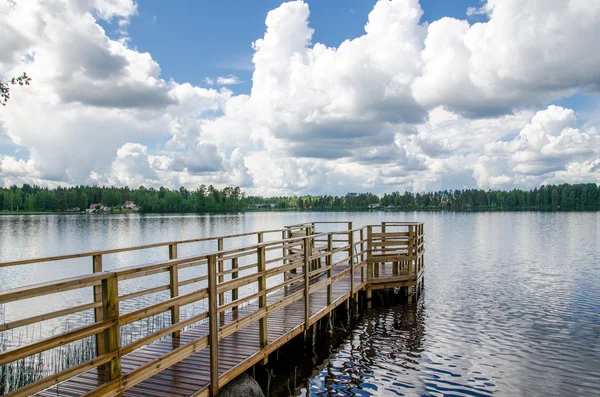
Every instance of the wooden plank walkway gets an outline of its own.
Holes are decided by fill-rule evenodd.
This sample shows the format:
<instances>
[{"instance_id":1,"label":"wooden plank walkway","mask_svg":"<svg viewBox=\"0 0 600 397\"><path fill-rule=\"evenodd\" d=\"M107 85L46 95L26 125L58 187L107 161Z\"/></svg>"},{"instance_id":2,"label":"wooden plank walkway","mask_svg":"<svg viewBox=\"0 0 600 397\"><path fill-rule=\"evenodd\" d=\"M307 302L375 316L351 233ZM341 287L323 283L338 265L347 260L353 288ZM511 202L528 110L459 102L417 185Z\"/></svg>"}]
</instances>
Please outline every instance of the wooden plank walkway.
<instances>
[{"instance_id":1,"label":"wooden plank walkway","mask_svg":"<svg viewBox=\"0 0 600 397\"><path fill-rule=\"evenodd\" d=\"M267 316L269 346L261 351L257 321L218 342L219 377L234 378L260 361L264 355L268 355L286 342L304 331L304 299L301 299ZM207 395L210 378L210 353L207 347L124 392L122 396L133 397L150 397ZM208 321L199 326L183 331L178 339L170 337L151 344L122 357L122 369L124 374L200 337L209 334ZM105 380L99 369L94 369L38 394L43 397L72 397L84 395L102 384ZM327 306L327 289L321 289L310 294L311 321L315 322L332 311ZM333 283L332 294L334 308L340 305L350 298L350 274ZM226 313L223 325L227 325L258 310L258 302L254 302L237 310ZM303 289L302 283L269 295L267 299L274 302ZM337 266L332 272L334 276L348 269L348 266ZM356 288L360 285L361 272L355 270ZM311 286L321 281L323 277L311 280Z\"/></svg>"},{"instance_id":2,"label":"wooden plank walkway","mask_svg":"<svg viewBox=\"0 0 600 397\"><path fill-rule=\"evenodd\" d=\"M330 232L316 232L317 221L273 230L62 256L0 263L0 267L91 257L94 273L0 292L0 305L83 288L93 289L92 303L73 307L0 324L0 332L94 309L95 323L0 353L0 366L9 365L27 357L95 336L97 350L95 358L69 367L7 394L11 397L38 395L43 397L56 396L213 396L230 381L267 357L290 340L308 330L320 319L363 290L369 300L373 289L417 285L423 273L423 225L419 223L390 222L353 229L352 222L345 222L347 229ZM102 256L121 252L154 248L168 245L169 260L108 271L102 270ZM171 312L171 325L123 346L120 339L122 327L167 312ZM127 294L119 294L119 282L139 278L138 285L144 285L143 278L168 272L170 283ZM120 302L160 292L169 290L171 298L125 313L119 313ZM177 245L214 240L217 252L182 258L177 257ZM201 301L208 302L208 311L190 313L191 318L180 318L180 307ZM226 240L253 235L257 236L257 244L223 249ZM193 267L203 270L192 279L179 280L179 270ZM208 287L199 287L180 295L179 288L207 281ZM265 234L277 233L282 239L265 241ZM239 294L239 289L255 284L256 290ZM225 294L232 299L226 303Z\"/></svg>"}]
</instances>

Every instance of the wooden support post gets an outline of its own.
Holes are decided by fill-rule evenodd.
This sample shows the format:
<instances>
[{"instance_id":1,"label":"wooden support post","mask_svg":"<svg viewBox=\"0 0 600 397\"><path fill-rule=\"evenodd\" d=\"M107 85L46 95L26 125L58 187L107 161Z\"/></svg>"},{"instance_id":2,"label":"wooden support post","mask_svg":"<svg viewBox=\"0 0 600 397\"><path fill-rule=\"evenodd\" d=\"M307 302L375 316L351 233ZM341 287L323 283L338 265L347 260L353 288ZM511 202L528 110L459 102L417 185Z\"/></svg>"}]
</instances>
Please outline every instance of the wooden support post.
<instances>
[{"instance_id":1,"label":"wooden support post","mask_svg":"<svg viewBox=\"0 0 600 397\"><path fill-rule=\"evenodd\" d=\"M231 300L235 302L238 298L238 288L233 288L231 291ZM236 257L237 258L232 258L231 262L232 264L232 269L237 269L238 267L238 258ZM232 279L234 279L238 278L238 272L236 271L237 272L232 272ZM233 307L233 311L235 312L239 309L237 305Z\"/></svg>"},{"instance_id":2,"label":"wooden support post","mask_svg":"<svg viewBox=\"0 0 600 397\"><path fill-rule=\"evenodd\" d=\"M352 230L352 222L348 222L348 239L349 249L348 251L349 265L351 269L350 276L350 283L351 287L350 290L351 298L354 298L354 269L354 233L350 230Z\"/></svg>"},{"instance_id":3,"label":"wooden support post","mask_svg":"<svg viewBox=\"0 0 600 397\"><path fill-rule=\"evenodd\" d=\"M424 266L424 245L423 248L421 249L420 258L420 271L423 270ZM420 227L420 239L423 243L424 244L424 224L421 224Z\"/></svg>"},{"instance_id":4,"label":"wooden support post","mask_svg":"<svg viewBox=\"0 0 600 397\"><path fill-rule=\"evenodd\" d=\"M289 239L293 237L291 229L288 228L287 233L287 238ZM297 275L297 269L295 268L293 269L291 269L290 273L295 275L296 273ZM290 250L289 248L287 254L290 255L292 254L291 248Z\"/></svg>"},{"instance_id":5,"label":"wooden support post","mask_svg":"<svg viewBox=\"0 0 600 397\"><path fill-rule=\"evenodd\" d=\"M309 294L310 280L309 276L310 268L311 244L310 236L305 236L303 246L304 250L304 290L305 312L305 332L309 331L310 313L310 292Z\"/></svg>"},{"instance_id":6,"label":"wooden support post","mask_svg":"<svg viewBox=\"0 0 600 397\"><path fill-rule=\"evenodd\" d=\"M170 281L170 297L173 298L179 296L178 265L171 265L169 269ZM171 308L171 325L178 323L180 320L180 309L178 303ZM177 244L169 244L169 259L177 259ZM172 333L172 337L180 337L180 329Z\"/></svg>"},{"instance_id":7,"label":"wooden support post","mask_svg":"<svg viewBox=\"0 0 600 397\"><path fill-rule=\"evenodd\" d=\"M317 260L313 260L311 261L310 262L309 271L313 271L313 270L317 269ZM312 235L312 231L313 231L312 227L306 227L305 230L305 235L308 236ZM312 254L314 246L314 241L311 241L310 250L312 256ZM312 224L314 228L314 223L312 223Z\"/></svg>"},{"instance_id":8,"label":"wooden support post","mask_svg":"<svg viewBox=\"0 0 600 397\"><path fill-rule=\"evenodd\" d=\"M372 247L372 226L367 226L367 279L368 285L371 285L373 281L373 270ZM367 289L367 299L371 299L372 295L372 291Z\"/></svg>"},{"instance_id":9,"label":"wooden support post","mask_svg":"<svg viewBox=\"0 0 600 397\"><path fill-rule=\"evenodd\" d=\"M333 234L329 233L327 237L328 238L327 247L327 252L330 254L326 256L326 266L328 267L332 265L333 261L332 255L331 253L333 249ZM329 306L332 302L332 284L327 285L327 306ZM328 268L327 274L327 278L331 280L332 274L332 270Z\"/></svg>"},{"instance_id":10,"label":"wooden support post","mask_svg":"<svg viewBox=\"0 0 600 397\"><path fill-rule=\"evenodd\" d=\"M101 334L96 334L95 338L96 344L96 355L99 356L106 352L104 345L104 336ZM102 259L102 255L93 255L93 273L98 273L103 271ZM102 302L102 285L98 285L93 287L93 299L95 303ZM103 307L97 307L94 311L94 322L100 322L103 318Z\"/></svg>"},{"instance_id":11,"label":"wooden support post","mask_svg":"<svg viewBox=\"0 0 600 397\"><path fill-rule=\"evenodd\" d=\"M258 272L260 275L258 279L258 289L263 292L267 290L266 275L266 251L264 246L259 246L257 250L257 254ZM267 316L263 316L259 321L259 337L261 349L266 348L268 344L267 323ZM267 307L267 298L265 294L259 296L259 308L261 309ZM262 360L261 364L266 365L268 360L268 356L265 356ZM259 233L259 242L262 242L262 233Z\"/></svg>"},{"instance_id":12,"label":"wooden support post","mask_svg":"<svg viewBox=\"0 0 600 397\"><path fill-rule=\"evenodd\" d=\"M382 222L381 225L381 230L382 234L385 234L386 232L386 222ZM380 267L385 268L385 262L381 264L379 264L377 265L377 269L376 271L378 275L379 273ZM384 244L381 249L383 255L385 255L388 251ZM385 236L381 238L382 243L384 243L386 240Z\"/></svg>"},{"instance_id":13,"label":"wooden support post","mask_svg":"<svg viewBox=\"0 0 600 397\"><path fill-rule=\"evenodd\" d=\"M224 272L224 260L218 260L217 262L218 272ZM220 293L218 297L219 306L223 306L225 304L225 300L224 293ZM219 238L217 241L218 245L217 250L221 252L224 248L223 242L223 238ZM221 324L224 324L225 318L225 312L220 312L220 318ZM219 275L218 278L218 283L220 284L224 282L224 275ZM222 258L222 254L218 254L217 258L219 259Z\"/></svg>"},{"instance_id":14,"label":"wooden support post","mask_svg":"<svg viewBox=\"0 0 600 397\"><path fill-rule=\"evenodd\" d=\"M412 273L414 254L413 250L414 244L414 240L413 242L414 236L414 226L409 224L408 229L408 235L409 233L408 240L408 275L412 277Z\"/></svg>"},{"instance_id":15,"label":"wooden support post","mask_svg":"<svg viewBox=\"0 0 600 397\"><path fill-rule=\"evenodd\" d=\"M289 261L286 259L287 255L287 250L285 247L285 242L283 242L282 255L282 266L285 266ZM285 240L286 238L286 232L284 229L282 232L282 240ZM285 272L284 275L284 281L287 281L288 279L288 272Z\"/></svg>"},{"instance_id":16,"label":"wooden support post","mask_svg":"<svg viewBox=\"0 0 600 397\"><path fill-rule=\"evenodd\" d=\"M364 250L365 246L364 241L364 228L361 228L359 237L360 239L360 253L361 251L360 258L360 262L362 263L365 259L365 255ZM364 265L361 265L361 283L364 282L365 278L364 273Z\"/></svg>"},{"instance_id":17,"label":"wooden support post","mask_svg":"<svg viewBox=\"0 0 600 397\"><path fill-rule=\"evenodd\" d=\"M216 255L209 255L207 259L208 269L208 282L209 296L208 300L209 318L209 336L210 358L210 396L216 396L219 390L218 356L218 333L219 331L217 315L217 280L216 275L217 271L216 266Z\"/></svg>"},{"instance_id":18,"label":"wooden support post","mask_svg":"<svg viewBox=\"0 0 600 397\"><path fill-rule=\"evenodd\" d=\"M110 353L120 350L120 328L118 323L119 311L118 278L115 273L113 276L102 280L101 284L103 309L103 321L112 320L115 324L103 331L105 351L102 353ZM105 365L105 373L108 381L116 379L121 376L121 361L120 357L116 357Z\"/></svg>"}]
</instances>

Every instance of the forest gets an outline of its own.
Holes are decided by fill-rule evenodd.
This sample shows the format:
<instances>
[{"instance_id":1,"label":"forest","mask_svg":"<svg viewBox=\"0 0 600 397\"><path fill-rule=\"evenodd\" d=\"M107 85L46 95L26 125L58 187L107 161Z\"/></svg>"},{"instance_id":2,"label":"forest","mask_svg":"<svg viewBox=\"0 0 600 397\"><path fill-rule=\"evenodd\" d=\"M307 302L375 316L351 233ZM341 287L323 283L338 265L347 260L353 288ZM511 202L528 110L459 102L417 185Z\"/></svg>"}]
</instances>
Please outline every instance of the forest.
<instances>
[{"instance_id":1,"label":"forest","mask_svg":"<svg viewBox=\"0 0 600 397\"><path fill-rule=\"evenodd\" d=\"M191 213L236 212L252 210L362 210L370 208L392 210L600 210L600 192L596 183L548 185L528 190L502 190L462 189L422 193L402 192L385 193L382 197L372 193L349 193L343 196L321 195L314 196L310 195L277 197L248 196L238 187L226 187L222 189L203 185L192 191L183 187L173 190L163 187L156 189L142 186L136 189L125 187L87 186L61 187L54 189L27 184L0 189L0 209L4 212L51 212L82 211L97 203L114 208L119 208L127 201L133 201L139 208L140 212L155 213Z\"/></svg>"},{"instance_id":2,"label":"forest","mask_svg":"<svg viewBox=\"0 0 600 397\"><path fill-rule=\"evenodd\" d=\"M113 208L119 208L127 201L132 201L139 207L140 212L159 213L194 213L241 211L245 210L247 206L242 191L237 187L225 187L222 191L211 186L202 185L194 191L190 191L182 187L177 190L172 190L162 187L158 189L141 187L134 189L122 187L77 186L73 187L50 189L34 185L32 186L26 184L20 187L14 186L0 190L0 208L4 211L51 212L84 211L93 204L100 204Z\"/></svg>"}]
</instances>

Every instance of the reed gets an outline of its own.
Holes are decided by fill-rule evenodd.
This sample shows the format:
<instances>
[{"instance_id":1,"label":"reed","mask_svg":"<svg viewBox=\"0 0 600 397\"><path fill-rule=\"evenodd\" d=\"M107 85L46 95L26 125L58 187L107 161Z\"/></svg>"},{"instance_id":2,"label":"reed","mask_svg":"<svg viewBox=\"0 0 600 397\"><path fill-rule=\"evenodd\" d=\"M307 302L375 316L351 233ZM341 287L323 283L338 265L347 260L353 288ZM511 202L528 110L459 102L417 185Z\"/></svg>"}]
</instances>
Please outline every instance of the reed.
<instances>
[{"instance_id":1,"label":"reed","mask_svg":"<svg viewBox=\"0 0 600 397\"><path fill-rule=\"evenodd\" d=\"M90 360L96 356L95 338L88 337L45 352L21 359L6 365L0 366L0 396L35 382L45 377L59 372ZM124 344L131 343L170 325L169 313L163 313L162 315L152 316L131 324L121 330L121 337ZM0 352L13 348L21 346L24 340L29 340L29 336L38 332L34 324L20 331L18 337L11 331L0 332ZM72 326L67 322L65 326L67 332ZM92 315L90 315L89 322L93 321Z\"/></svg>"}]
</instances>

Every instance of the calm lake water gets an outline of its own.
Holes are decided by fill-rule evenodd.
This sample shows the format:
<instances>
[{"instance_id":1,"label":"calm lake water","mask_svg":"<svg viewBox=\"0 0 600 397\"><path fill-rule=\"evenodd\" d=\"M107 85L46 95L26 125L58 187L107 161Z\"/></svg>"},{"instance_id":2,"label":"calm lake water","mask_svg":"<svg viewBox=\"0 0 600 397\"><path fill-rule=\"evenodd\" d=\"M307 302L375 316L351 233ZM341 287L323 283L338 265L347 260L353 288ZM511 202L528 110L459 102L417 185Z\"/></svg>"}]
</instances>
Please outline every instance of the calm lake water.
<instances>
[{"instance_id":1,"label":"calm lake water","mask_svg":"<svg viewBox=\"0 0 600 397\"><path fill-rule=\"evenodd\" d=\"M600 213L558 213L524 212L502 213L400 212L336 213L282 213L271 212L234 215L200 216L191 215L0 216L0 261L5 261L224 234L232 234L315 220L352 220L356 226L388 220L425 222L425 291L418 303L369 311L345 341L332 352L324 363L318 363L301 394L315 396L392 396L397 395L530 396L599 395L600 389ZM0 269L0 290L90 272L91 259L85 258L51 266L44 264L22 266L17 269ZM165 259L167 255L165 247L147 252L114 255L104 260L107 269ZM41 306L17 304L4 307L6 321L38 314ZM180 249L180 256L209 251L216 247L200 244ZM64 297L51 302L46 296L44 304L58 308L65 304ZM133 291L142 287L132 284L123 287Z\"/></svg>"}]
</instances>

